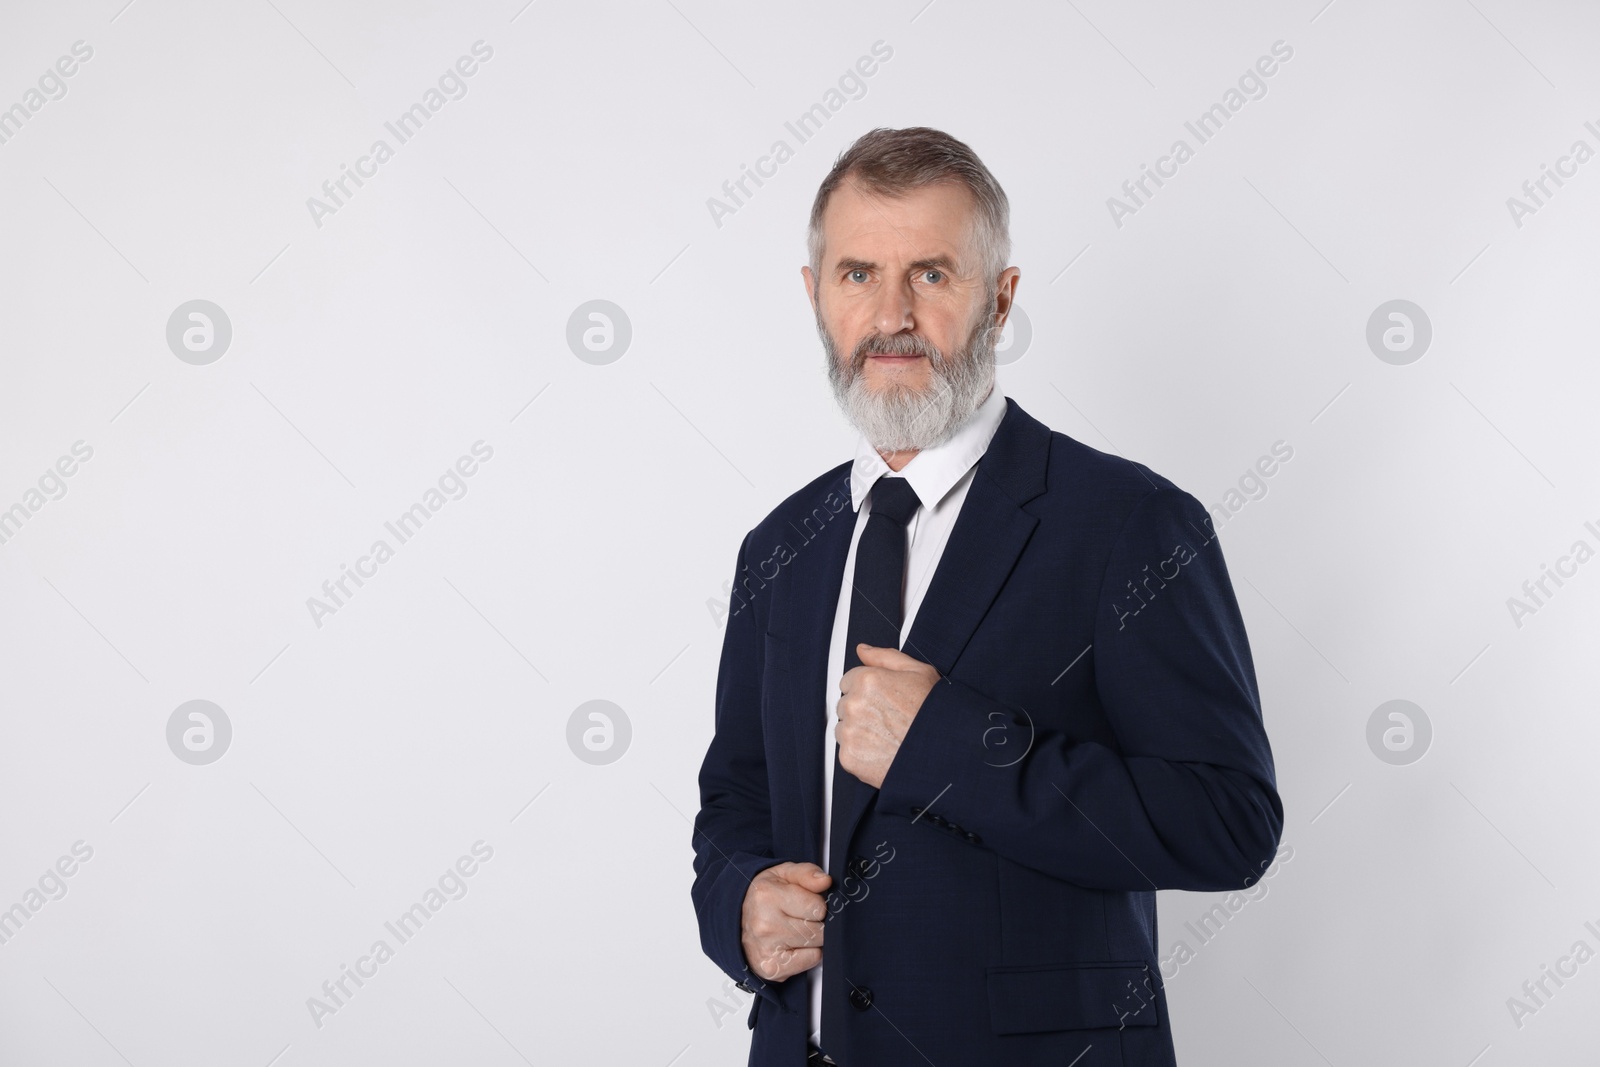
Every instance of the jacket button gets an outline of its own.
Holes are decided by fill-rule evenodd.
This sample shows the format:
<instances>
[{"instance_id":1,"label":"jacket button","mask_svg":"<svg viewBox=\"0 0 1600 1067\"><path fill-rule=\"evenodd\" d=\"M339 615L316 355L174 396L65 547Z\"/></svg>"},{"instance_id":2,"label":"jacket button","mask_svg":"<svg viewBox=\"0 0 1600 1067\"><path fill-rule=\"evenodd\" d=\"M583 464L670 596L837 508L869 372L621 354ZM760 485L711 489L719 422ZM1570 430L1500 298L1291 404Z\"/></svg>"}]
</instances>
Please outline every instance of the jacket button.
<instances>
[{"instance_id":1,"label":"jacket button","mask_svg":"<svg viewBox=\"0 0 1600 1067\"><path fill-rule=\"evenodd\" d=\"M847 867L848 871L853 875L859 878L866 878L865 870L867 870L868 864L865 858L858 855L850 858Z\"/></svg>"},{"instance_id":2,"label":"jacket button","mask_svg":"<svg viewBox=\"0 0 1600 1067\"><path fill-rule=\"evenodd\" d=\"M849 993L849 1001L854 1008L859 1011L867 1011L873 1004L873 994L869 987L852 987Z\"/></svg>"}]
</instances>

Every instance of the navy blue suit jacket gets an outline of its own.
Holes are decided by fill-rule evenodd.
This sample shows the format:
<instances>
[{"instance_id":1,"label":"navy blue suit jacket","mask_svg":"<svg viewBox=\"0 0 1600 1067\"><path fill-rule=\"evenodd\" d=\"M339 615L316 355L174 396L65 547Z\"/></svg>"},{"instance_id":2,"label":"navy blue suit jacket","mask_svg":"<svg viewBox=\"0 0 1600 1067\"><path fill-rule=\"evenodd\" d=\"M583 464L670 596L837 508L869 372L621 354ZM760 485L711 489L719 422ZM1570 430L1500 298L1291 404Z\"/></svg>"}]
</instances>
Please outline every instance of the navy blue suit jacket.
<instances>
[{"instance_id":1,"label":"navy blue suit jacket","mask_svg":"<svg viewBox=\"0 0 1600 1067\"><path fill-rule=\"evenodd\" d=\"M1048 428L1007 397L1005 415L984 455L903 650L940 671L878 791L850 778L850 876L832 888L824 934L824 1049L844 1067L975 1064L1142 1067L1175 1063L1158 959L1155 890L1223 891L1250 887L1273 860L1283 819L1245 630L1209 515L1195 499L1143 465L1102 453ZM809 1028L808 975L767 983L747 967L740 940L742 903L752 876L779 861L820 861L825 715L828 647L854 520L846 462L787 498L741 544L716 688L714 736L700 770L692 897L706 954L753 994L751 1064L800 1067Z\"/></svg>"}]
</instances>

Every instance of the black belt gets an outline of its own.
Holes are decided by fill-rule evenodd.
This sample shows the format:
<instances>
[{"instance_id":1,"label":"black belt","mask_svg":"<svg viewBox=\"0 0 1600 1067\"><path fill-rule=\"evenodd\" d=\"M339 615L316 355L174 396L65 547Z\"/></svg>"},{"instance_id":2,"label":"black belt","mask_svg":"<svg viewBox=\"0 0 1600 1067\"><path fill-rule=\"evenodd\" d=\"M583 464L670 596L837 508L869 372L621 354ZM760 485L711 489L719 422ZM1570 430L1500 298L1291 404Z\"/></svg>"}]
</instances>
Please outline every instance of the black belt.
<instances>
[{"instance_id":1,"label":"black belt","mask_svg":"<svg viewBox=\"0 0 1600 1067\"><path fill-rule=\"evenodd\" d=\"M836 1067L835 1061L823 1053L816 1045L808 1045L807 1067Z\"/></svg>"}]
</instances>

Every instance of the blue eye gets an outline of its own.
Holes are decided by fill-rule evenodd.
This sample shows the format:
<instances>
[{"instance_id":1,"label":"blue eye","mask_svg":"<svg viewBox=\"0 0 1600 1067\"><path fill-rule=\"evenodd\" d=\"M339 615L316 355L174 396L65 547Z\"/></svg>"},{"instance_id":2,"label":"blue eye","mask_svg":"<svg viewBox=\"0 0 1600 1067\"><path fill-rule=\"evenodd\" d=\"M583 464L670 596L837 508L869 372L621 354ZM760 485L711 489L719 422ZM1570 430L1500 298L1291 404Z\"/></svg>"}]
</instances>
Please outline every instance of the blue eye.
<instances>
[{"instance_id":1,"label":"blue eye","mask_svg":"<svg viewBox=\"0 0 1600 1067\"><path fill-rule=\"evenodd\" d=\"M854 279L856 275L866 275L865 271L861 269L855 269L850 272L849 277ZM858 280L865 280L864 277Z\"/></svg>"},{"instance_id":2,"label":"blue eye","mask_svg":"<svg viewBox=\"0 0 1600 1067\"><path fill-rule=\"evenodd\" d=\"M941 272L935 269L931 269L924 272L924 276L934 283L937 283L938 280L943 277Z\"/></svg>"}]
</instances>

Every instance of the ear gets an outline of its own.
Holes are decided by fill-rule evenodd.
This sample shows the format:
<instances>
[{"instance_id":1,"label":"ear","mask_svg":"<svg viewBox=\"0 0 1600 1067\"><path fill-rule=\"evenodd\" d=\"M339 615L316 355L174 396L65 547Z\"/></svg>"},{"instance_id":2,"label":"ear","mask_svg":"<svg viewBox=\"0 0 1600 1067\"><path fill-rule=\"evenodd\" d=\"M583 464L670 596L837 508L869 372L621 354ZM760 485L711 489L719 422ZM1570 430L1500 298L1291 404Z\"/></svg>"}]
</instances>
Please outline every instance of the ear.
<instances>
[{"instance_id":1,"label":"ear","mask_svg":"<svg viewBox=\"0 0 1600 1067\"><path fill-rule=\"evenodd\" d=\"M810 268L807 264L800 269L805 284L808 300L815 311L817 310L816 279Z\"/></svg>"},{"instance_id":2,"label":"ear","mask_svg":"<svg viewBox=\"0 0 1600 1067\"><path fill-rule=\"evenodd\" d=\"M1020 269L1013 266L1002 271L997 281L994 312L995 316L994 325L996 329L1004 327L1015 298L1015 291L1020 279Z\"/></svg>"}]
</instances>

